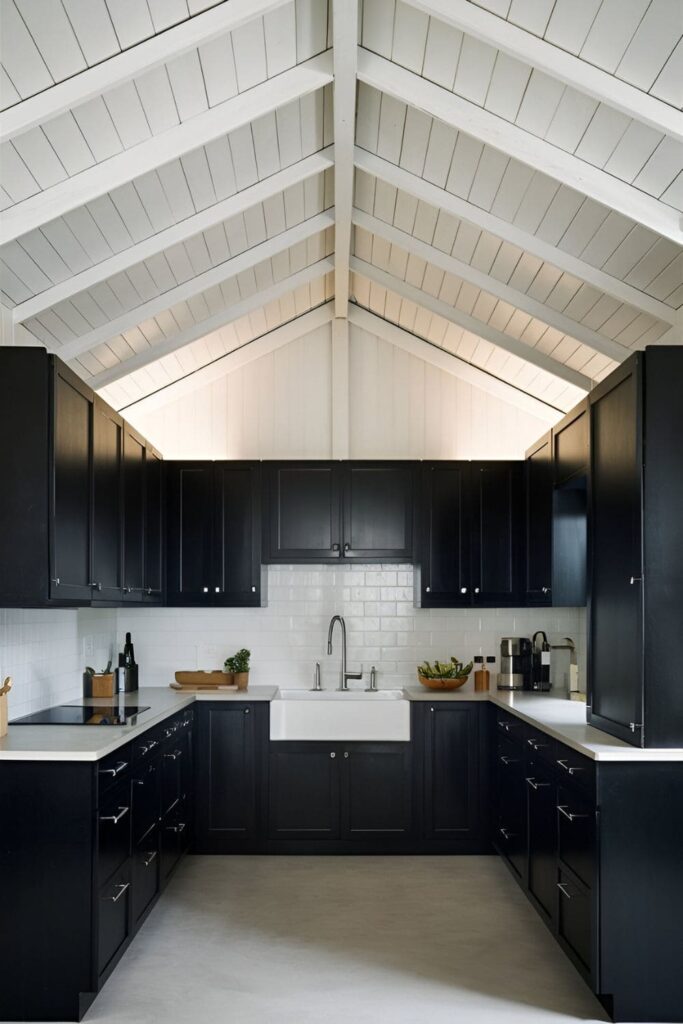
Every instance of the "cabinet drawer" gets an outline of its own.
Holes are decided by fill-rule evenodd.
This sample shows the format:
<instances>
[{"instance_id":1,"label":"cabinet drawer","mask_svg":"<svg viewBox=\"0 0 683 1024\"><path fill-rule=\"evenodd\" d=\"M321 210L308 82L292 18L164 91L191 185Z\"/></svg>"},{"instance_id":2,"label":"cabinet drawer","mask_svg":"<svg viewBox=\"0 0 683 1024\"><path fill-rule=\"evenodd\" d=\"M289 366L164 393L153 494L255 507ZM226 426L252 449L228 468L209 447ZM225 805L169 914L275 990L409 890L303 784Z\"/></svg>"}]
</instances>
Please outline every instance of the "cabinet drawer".
<instances>
[{"instance_id":1,"label":"cabinet drawer","mask_svg":"<svg viewBox=\"0 0 683 1024\"><path fill-rule=\"evenodd\" d=\"M100 804L98 815L98 879L101 884L111 877L123 865L130 853L131 822L130 805L130 785L126 781L107 794L106 798Z\"/></svg>"},{"instance_id":2,"label":"cabinet drawer","mask_svg":"<svg viewBox=\"0 0 683 1024\"><path fill-rule=\"evenodd\" d=\"M161 812L162 816L168 813L175 803L181 798L181 770L183 755L183 750L180 744L172 743L166 747L161 756L160 762L161 778Z\"/></svg>"},{"instance_id":3,"label":"cabinet drawer","mask_svg":"<svg viewBox=\"0 0 683 1024\"><path fill-rule=\"evenodd\" d=\"M126 745L99 761L97 767L99 792L102 793L118 782L128 777L130 768L132 750L130 745Z\"/></svg>"},{"instance_id":4,"label":"cabinet drawer","mask_svg":"<svg viewBox=\"0 0 683 1024\"><path fill-rule=\"evenodd\" d=\"M174 805L171 811L161 822L160 831L161 881L164 882L168 877L177 863L181 855L187 847L189 840L189 824L186 806L184 801L178 800Z\"/></svg>"},{"instance_id":5,"label":"cabinet drawer","mask_svg":"<svg viewBox=\"0 0 683 1024\"><path fill-rule=\"evenodd\" d=\"M593 886L595 869L595 847L596 831L595 812L593 804L582 798L573 791L559 786L557 804L558 820L559 854L561 860L588 887Z\"/></svg>"},{"instance_id":6,"label":"cabinet drawer","mask_svg":"<svg viewBox=\"0 0 683 1024\"><path fill-rule=\"evenodd\" d=\"M496 756L499 771L503 771L507 768L515 767L521 772L525 759L525 750L521 745L505 736L498 736L496 747Z\"/></svg>"},{"instance_id":7,"label":"cabinet drawer","mask_svg":"<svg viewBox=\"0 0 683 1024\"><path fill-rule=\"evenodd\" d=\"M522 743L526 737L528 727L522 720L503 711L496 709L496 727L498 735L503 735L516 740Z\"/></svg>"},{"instance_id":8,"label":"cabinet drawer","mask_svg":"<svg viewBox=\"0 0 683 1024\"><path fill-rule=\"evenodd\" d=\"M145 762L158 755L161 739L161 733L159 729L154 729L145 734L141 737L133 742L132 749L132 755L134 764L140 764Z\"/></svg>"},{"instance_id":9,"label":"cabinet drawer","mask_svg":"<svg viewBox=\"0 0 683 1024\"><path fill-rule=\"evenodd\" d=\"M159 870L160 866L159 847L159 825L155 823L137 845L134 852L132 868L133 878L133 919L136 926L159 890Z\"/></svg>"},{"instance_id":10,"label":"cabinet drawer","mask_svg":"<svg viewBox=\"0 0 683 1024\"><path fill-rule=\"evenodd\" d=\"M135 846L152 826L158 822L160 811L160 787L159 770L160 762L158 758L134 767L131 782L132 823L132 842Z\"/></svg>"},{"instance_id":11,"label":"cabinet drawer","mask_svg":"<svg viewBox=\"0 0 683 1024\"><path fill-rule=\"evenodd\" d=\"M551 736L538 730L528 727L527 729L525 743L527 755L535 760L541 761L550 766L557 768L557 752L559 744Z\"/></svg>"},{"instance_id":12,"label":"cabinet drawer","mask_svg":"<svg viewBox=\"0 0 683 1024\"><path fill-rule=\"evenodd\" d=\"M565 776L567 781L573 786L579 786L589 794L593 794L595 790L595 762L567 747L559 743L556 745L554 761L561 777Z\"/></svg>"},{"instance_id":13,"label":"cabinet drawer","mask_svg":"<svg viewBox=\"0 0 683 1024\"><path fill-rule=\"evenodd\" d=\"M570 878L565 872L560 871L558 886L560 895L558 917L558 935L580 967L590 974L592 959L592 909L590 892Z\"/></svg>"},{"instance_id":14,"label":"cabinet drawer","mask_svg":"<svg viewBox=\"0 0 683 1024\"><path fill-rule=\"evenodd\" d=\"M129 869L115 875L113 880L101 890L99 898L98 942L98 975L102 975L113 962L124 945L130 934L130 910L131 890Z\"/></svg>"}]
</instances>

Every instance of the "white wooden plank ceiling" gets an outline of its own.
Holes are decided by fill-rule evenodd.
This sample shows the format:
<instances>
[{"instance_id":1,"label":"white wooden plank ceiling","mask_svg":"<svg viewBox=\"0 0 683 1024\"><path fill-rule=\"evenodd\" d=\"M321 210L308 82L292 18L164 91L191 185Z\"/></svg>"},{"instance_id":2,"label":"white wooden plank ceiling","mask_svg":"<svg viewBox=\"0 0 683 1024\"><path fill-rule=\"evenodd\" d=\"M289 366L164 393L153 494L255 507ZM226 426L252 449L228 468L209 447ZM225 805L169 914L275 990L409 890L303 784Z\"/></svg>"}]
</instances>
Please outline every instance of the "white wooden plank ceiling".
<instances>
[{"instance_id":1,"label":"white wooden plank ceiling","mask_svg":"<svg viewBox=\"0 0 683 1024\"><path fill-rule=\"evenodd\" d=\"M0 302L12 312L18 342L40 343L56 353L119 408L169 387L250 342L282 326L334 299L334 317L343 322L349 302L562 411L634 350L655 343L683 343L683 8L678 0L142 0L2 0L0 8Z\"/></svg>"}]
</instances>

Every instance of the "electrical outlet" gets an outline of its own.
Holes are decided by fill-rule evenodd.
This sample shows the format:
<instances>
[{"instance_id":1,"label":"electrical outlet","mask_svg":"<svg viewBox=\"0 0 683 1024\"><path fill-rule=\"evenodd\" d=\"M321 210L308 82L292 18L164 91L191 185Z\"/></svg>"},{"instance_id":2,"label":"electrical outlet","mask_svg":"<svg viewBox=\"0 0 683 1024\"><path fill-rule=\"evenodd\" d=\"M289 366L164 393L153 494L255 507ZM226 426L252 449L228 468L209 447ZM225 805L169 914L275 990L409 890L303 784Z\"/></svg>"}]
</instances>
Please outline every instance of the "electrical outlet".
<instances>
[{"instance_id":1,"label":"electrical outlet","mask_svg":"<svg viewBox=\"0 0 683 1024\"><path fill-rule=\"evenodd\" d=\"M94 644L94 636L85 636L83 639L83 657L87 663L91 662L94 656L95 651Z\"/></svg>"}]
</instances>

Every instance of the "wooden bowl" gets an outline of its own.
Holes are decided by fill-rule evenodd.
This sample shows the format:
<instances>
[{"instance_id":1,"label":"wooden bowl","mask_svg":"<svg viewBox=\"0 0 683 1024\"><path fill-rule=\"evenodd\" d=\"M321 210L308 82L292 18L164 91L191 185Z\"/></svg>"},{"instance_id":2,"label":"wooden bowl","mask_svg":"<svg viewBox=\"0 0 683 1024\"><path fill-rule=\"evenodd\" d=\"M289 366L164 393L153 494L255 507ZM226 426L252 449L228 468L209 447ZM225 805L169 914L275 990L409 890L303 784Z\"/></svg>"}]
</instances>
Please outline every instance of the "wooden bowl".
<instances>
[{"instance_id":1,"label":"wooden bowl","mask_svg":"<svg viewBox=\"0 0 683 1024\"><path fill-rule=\"evenodd\" d=\"M427 688L435 690L454 690L459 688L467 682L468 676L453 678L427 678L418 673L418 678L420 683Z\"/></svg>"}]
</instances>

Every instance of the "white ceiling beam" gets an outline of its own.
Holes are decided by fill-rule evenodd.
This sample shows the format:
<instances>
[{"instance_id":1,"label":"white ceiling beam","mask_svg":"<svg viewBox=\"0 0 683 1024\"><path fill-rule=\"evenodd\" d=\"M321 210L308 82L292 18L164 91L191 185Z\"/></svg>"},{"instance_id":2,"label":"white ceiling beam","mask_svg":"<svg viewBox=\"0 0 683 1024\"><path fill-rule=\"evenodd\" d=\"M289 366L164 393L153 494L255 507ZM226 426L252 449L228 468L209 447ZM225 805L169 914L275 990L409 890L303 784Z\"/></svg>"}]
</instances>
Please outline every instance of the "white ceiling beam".
<instances>
[{"instance_id":1,"label":"white ceiling beam","mask_svg":"<svg viewBox=\"0 0 683 1024\"><path fill-rule=\"evenodd\" d=\"M359 306L352 303L349 308L349 322L367 332L380 337L406 352L469 384L527 412L551 424L555 424L563 416L563 412L462 359Z\"/></svg>"},{"instance_id":2,"label":"white ceiling beam","mask_svg":"<svg viewBox=\"0 0 683 1024\"><path fill-rule=\"evenodd\" d=\"M675 323L676 311L657 299L587 263L536 236L413 174L380 157L356 147L354 157L356 167L433 206L440 208L458 219L462 219L510 243L593 286L606 294L668 323Z\"/></svg>"},{"instance_id":3,"label":"white ceiling beam","mask_svg":"<svg viewBox=\"0 0 683 1024\"><path fill-rule=\"evenodd\" d=\"M627 183L539 138L496 115L363 48L359 48L358 63L358 77L364 83L416 108L536 169L679 244L683 241L679 212Z\"/></svg>"},{"instance_id":4,"label":"white ceiling beam","mask_svg":"<svg viewBox=\"0 0 683 1024\"><path fill-rule=\"evenodd\" d=\"M350 384L349 361L349 321L347 316L341 317L335 315L332 328L332 371L331 375L332 389L332 458L337 459L348 459L350 455Z\"/></svg>"},{"instance_id":5,"label":"white ceiling beam","mask_svg":"<svg viewBox=\"0 0 683 1024\"><path fill-rule=\"evenodd\" d=\"M225 309L201 322L183 330L152 347L136 354L117 365L92 376L86 381L93 389L100 389L165 356L182 348L224 326L256 310L261 308L304 285L320 278L334 270L334 260L330 256L305 268L244 300Z\"/></svg>"},{"instance_id":6,"label":"white ceiling beam","mask_svg":"<svg viewBox=\"0 0 683 1024\"><path fill-rule=\"evenodd\" d=\"M334 146L329 146L319 152L311 155L178 223L163 230L82 272L74 275L14 307L14 321L18 323L38 315L45 310L153 256L282 192L293 185L325 171L334 165Z\"/></svg>"},{"instance_id":7,"label":"white ceiling beam","mask_svg":"<svg viewBox=\"0 0 683 1024\"><path fill-rule=\"evenodd\" d=\"M466 0L408 0L412 6L515 58L544 72L570 86L652 127L658 131L683 141L683 118L675 108L605 71Z\"/></svg>"},{"instance_id":8,"label":"white ceiling beam","mask_svg":"<svg viewBox=\"0 0 683 1024\"><path fill-rule=\"evenodd\" d=\"M612 359L621 362L632 354L632 350L607 337L601 335L528 295L457 259L373 216L354 208L353 213L353 222L365 230L380 237L443 271L466 281L520 310Z\"/></svg>"},{"instance_id":9,"label":"white ceiling beam","mask_svg":"<svg viewBox=\"0 0 683 1024\"><path fill-rule=\"evenodd\" d=\"M333 320L334 302L330 301L244 344L181 378L146 396L120 407L118 411L148 412L166 405L222 378L258 359L306 335Z\"/></svg>"},{"instance_id":10,"label":"white ceiling beam","mask_svg":"<svg viewBox=\"0 0 683 1024\"><path fill-rule=\"evenodd\" d=\"M5 210L0 221L0 246L132 180L252 121L275 109L316 91L333 80L331 51L327 51L202 113L197 116L73 176Z\"/></svg>"},{"instance_id":11,"label":"white ceiling beam","mask_svg":"<svg viewBox=\"0 0 683 1024\"><path fill-rule=\"evenodd\" d=\"M345 317L347 312L349 289L349 267L354 171L353 156L355 132L357 42L358 38L358 4L355 0L351 3L344 4L338 0L333 5L334 124L334 134L336 155L335 178L335 204L337 219L335 234L335 317Z\"/></svg>"},{"instance_id":12,"label":"white ceiling beam","mask_svg":"<svg viewBox=\"0 0 683 1024\"><path fill-rule=\"evenodd\" d=\"M222 3L104 61L0 113L0 142L4 142L158 66L281 6L289 0L231 0L231 3Z\"/></svg>"},{"instance_id":13,"label":"white ceiling beam","mask_svg":"<svg viewBox=\"0 0 683 1024\"><path fill-rule=\"evenodd\" d=\"M351 269L399 296L408 300L457 326L462 328L519 358L554 376L587 392L591 390L594 382L587 376L561 363L550 356L521 341L505 334L475 318L392 275L356 257L351 257Z\"/></svg>"},{"instance_id":14,"label":"white ceiling beam","mask_svg":"<svg viewBox=\"0 0 683 1024\"><path fill-rule=\"evenodd\" d=\"M334 226L334 210L318 214L218 265L161 294L97 328L62 345L59 349L60 358L68 360L88 351L166 310L210 288L236 276L246 270Z\"/></svg>"}]
</instances>

